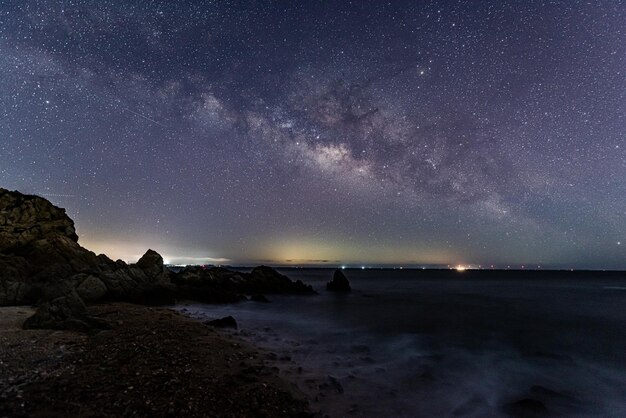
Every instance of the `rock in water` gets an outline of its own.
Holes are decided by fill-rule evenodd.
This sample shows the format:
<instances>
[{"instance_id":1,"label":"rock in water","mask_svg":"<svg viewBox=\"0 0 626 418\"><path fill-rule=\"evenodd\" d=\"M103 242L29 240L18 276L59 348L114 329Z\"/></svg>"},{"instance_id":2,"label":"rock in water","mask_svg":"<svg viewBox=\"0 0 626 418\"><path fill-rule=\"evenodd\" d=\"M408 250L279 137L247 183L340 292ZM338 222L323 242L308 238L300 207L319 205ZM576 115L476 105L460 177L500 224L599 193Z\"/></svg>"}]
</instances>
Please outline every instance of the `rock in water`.
<instances>
[{"instance_id":1,"label":"rock in water","mask_svg":"<svg viewBox=\"0 0 626 418\"><path fill-rule=\"evenodd\" d=\"M262 294L253 294L250 298L251 301L259 302L264 303L270 303L270 302L267 298L267 297Z\"/></svg>"},{"instance_id":2,"label":"rock in water","mask_svg":"<svg viewBox=\"0 0 626 418\"><path fill-rule=\"evenodd\" d=\"M338 269L334 271L333 280L327 283L326 287L328 291L345 292L350 292L351 288L350 284L347 278L341 270Z\"/></svg>"},{"instance_id":3,"label":"rock in water","mask_svg":"<svg viewBox=\"0 0 626 418\"><path fill-rule=\"evenodd\" d=\"M209 325L218 328L232 328L237 329L238 326L236 321L232 316L228 316L219 319L207 321L204 322L205 325Z\"/></svg>"}]
</instances>

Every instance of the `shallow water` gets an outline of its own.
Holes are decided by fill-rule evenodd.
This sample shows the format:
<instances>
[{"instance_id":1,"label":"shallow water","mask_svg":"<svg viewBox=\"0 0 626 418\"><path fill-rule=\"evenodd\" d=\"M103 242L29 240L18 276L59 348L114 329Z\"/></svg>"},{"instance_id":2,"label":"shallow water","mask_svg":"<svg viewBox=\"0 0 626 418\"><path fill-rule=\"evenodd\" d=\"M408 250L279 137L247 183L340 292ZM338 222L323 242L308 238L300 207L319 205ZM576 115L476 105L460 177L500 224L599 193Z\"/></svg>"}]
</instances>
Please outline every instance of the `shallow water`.
<instances>
[{"instance_id":1,"label":"shallow water","mask_svg":"<svg viewBox=\"0 0 626 418\"><path fill-rule=\"evenodd\" d=\"M346 270L354 291L346 296L325 292L324 285L332 276L332 270L286 269L283 273L312 285L320 294L316 296L269 296L271 303L246 302L234 305L208 305L196 304L180 306L193 316L214 318L231 315L237 319L241 336L274 353L282 375L294 383L312 399L312 408L332 416L447 416L480 417L512 416L533 412L538 416L626 416L626 279L593 278L522 280L496 279L468 279L465 275L431 278L425 273L394 270Z\"/></svg>"}]
</instances>

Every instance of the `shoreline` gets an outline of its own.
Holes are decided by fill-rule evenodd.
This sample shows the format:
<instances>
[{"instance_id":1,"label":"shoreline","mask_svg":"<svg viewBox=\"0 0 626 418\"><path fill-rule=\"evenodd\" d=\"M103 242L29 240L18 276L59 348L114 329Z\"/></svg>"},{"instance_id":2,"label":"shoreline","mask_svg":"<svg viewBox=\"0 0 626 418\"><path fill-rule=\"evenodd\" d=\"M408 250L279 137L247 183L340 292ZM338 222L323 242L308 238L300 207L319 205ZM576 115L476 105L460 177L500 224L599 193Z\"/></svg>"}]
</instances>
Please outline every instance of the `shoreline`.
<instances>
[{"instance_id":1,"label":"shoreline","mask_svg":"<svg viewBox=\"0 0 626 418\"><path fill-rule=\"evenodd\" d=\"M342 372L338 374L315 362L307 361L307 355L302 358L304 352L308 350L307 346L323 344L316 339L301 339L297 337L273 328L269 323L261 327L250 326L236 314L232 314L238 322L238 329L226 328L221 331L229 337L242 342L264 352L267 363L277 372L278 377L290 384L293 389L307 400L310 412L316 417L373 416L384 416L386 411L377 411L374 415L361 408L358 390L355 391L355 376L344 377ZM219 312L219 308L232 305L212 305L202 304L192 301L182 301L171 308L185 317L204 322L219 318L230 313L224 312ZM333 355L329 350L327 359L332 359ZM204 313L197 310L198 306L203 307ZM347 383L349 388L343 388Z\"/></svg>"},{"instance_id":2,"label":"shoreline","mask_svg":"<svg viewBox=\"0 0 626 418\"><path fill-rule=\"evenodd\" d=\"M0 308L0 401L0 416L30 417L71 416L81 417L104 416L146 416L295 417L313 416L303 394L279 376L268 354L240 338L235 338L170 309L120 303L108 303L89 306L89 313L106 321L112 328L90 336L70 331L38 330L22 330L21 323L35 311L25 306Z\"/></svg>"}]
</instances>

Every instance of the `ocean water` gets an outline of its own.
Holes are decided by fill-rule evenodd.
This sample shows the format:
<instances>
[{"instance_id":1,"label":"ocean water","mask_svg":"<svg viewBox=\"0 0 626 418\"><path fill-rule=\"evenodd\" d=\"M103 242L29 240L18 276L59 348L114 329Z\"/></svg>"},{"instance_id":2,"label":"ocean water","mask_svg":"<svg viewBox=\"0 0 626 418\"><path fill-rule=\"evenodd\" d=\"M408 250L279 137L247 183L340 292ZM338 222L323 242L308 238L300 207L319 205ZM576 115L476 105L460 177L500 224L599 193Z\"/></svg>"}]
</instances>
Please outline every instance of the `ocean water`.
<instances>
[{"instance_id":1,"label":"ocean water","mask_svg":"<svg viewBox=\"0 0 626 418\"><path fill-rule=\"evenodd\" d=\"M454 272L442 274L405 270L345 270L354 291L345 295L326 292L325 283L332 278L333 269L283 269L284 274L312 285L320 294L316 296L268 296L272 303L245 302L232 305L183 304L178 307L193 316L210 319L232 314L239 323L238 335L269 351L282 376L310 398L313 410L332 417L351 416L386 417L496 417L505 416L626 417L626 278L602 276L574 277L509 278L492 274L486 277Z\"/></svg>"}]
</instances>

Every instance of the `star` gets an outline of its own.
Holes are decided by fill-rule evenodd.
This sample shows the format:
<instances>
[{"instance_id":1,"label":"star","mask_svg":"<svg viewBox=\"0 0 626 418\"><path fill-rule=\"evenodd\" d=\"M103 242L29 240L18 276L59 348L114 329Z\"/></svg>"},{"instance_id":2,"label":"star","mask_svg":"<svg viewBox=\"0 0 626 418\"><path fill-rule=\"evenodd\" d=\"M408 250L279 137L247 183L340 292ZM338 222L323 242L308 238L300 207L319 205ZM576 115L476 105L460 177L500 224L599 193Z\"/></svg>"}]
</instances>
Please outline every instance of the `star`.
<instances>
[{"instance_id":1,"label":"star","mask_svg":"<svg viewBox=\"0 0 626 418\"><path fill-rule=\"evenodd\" d=\"M626 268L622 253L617 255L626 221L621 212L626 182L623 148L623 34L624 8L609 0L588 3L559 0L542 7L536 2L416 4L402 0L358 7L348 2L317 3L176 2L103 3L96 12L85 2L44 0L0 3L0 103L0 147L1 187L44 194L74 217L84 246L129 261L149 242L160 242L169 260L228 259L235 265L284 260L283 250L299 249L293 260L336 258L356 266L441 264L454 266L462 258L478 265L540 265L544 268Z\"/></svg>"}]
</instances>

